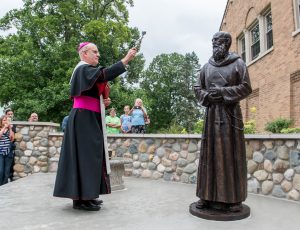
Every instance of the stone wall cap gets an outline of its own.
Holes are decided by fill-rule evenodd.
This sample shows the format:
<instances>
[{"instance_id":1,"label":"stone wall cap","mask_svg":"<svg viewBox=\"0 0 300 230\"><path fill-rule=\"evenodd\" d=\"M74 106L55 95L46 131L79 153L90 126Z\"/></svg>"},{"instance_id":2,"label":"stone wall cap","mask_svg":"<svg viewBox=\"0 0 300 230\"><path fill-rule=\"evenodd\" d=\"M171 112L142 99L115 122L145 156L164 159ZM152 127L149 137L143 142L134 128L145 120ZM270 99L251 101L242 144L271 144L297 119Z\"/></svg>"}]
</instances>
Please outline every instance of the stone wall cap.
<instances>
[{"instance_id":1,"label":"stone wall cap","mask_svg":"<svg viewBox=\"0 0 300 230\"><path fill-rule=\"evenodd\" d=\"M110 164L112 165L127 164L132 163L133 161L132 159L119 157L115 157L110 159Z\"/></svg>"},{"instance_id":2,"label":"stone wall cap","mask_svg":"<svg viewBox=\"0 0 300 230\"><path fill-rule=\"evenodd\" d=\"M110 134L106 135L109 137L122 138L177 138L179 139L186 138L201 139L202 134Z\"/></svg>"},{"instance_id":3,"label":"stone wall cap","mask_svg":"<svg viewBox=\"0 0 300 230\"><path fill-rule=\"evenodd\" d=\"M201 134L108 134L107 136L111 138L162 138L166 139L170 138L179 139L188 139L190 138L195 139L199 139L203 138ZM245 134L245 138L246 140L257 139L275 139L293 140L297 139L300 140L300 134ZM49 136L62 136L65 134L62 132L51 132L50 131Z\"/></svg>"},{"instance_id":4,"label":"stone wall cap","mask_svg":"<svg viewBox=\"0 0 300 230\"><path fill-rule=\"evenodd\" d=\"M62 132L49 132L49 137L52 136L60 136L58 137L64 136L64 133Z\"/></svg>"},{"instance_id":5,"label":"stone wall cap","mask_svg":"<svg viewBox=\"0 0 300 230\"><path fill-rule=\"evenodd\" d=\"M14 121L11 123L17 125L32 126L51 126L58 127L61 126L57 123L49 122L36 122L20 121Z\"/></svg>"},{"instance_id":6,"label":"stone wall cap","mask_svg":"<svg viewBox=\"0 0 300 230\"><path fill-rule=\"evenodd\" d=\"M245 135L245 139L300 139L300 134L298 133L296 134L247 134Z\"/></svg>"}]
</instances>

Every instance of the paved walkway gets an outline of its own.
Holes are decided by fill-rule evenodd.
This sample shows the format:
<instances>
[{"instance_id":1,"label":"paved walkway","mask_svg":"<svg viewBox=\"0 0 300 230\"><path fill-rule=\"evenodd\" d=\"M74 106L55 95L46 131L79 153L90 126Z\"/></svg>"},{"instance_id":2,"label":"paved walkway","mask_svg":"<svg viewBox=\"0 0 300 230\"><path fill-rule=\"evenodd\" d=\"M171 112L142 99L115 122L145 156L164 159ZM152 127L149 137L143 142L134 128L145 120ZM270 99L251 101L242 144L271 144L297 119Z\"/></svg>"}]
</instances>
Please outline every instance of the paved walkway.
<instances>
[{"instance_id":1,"label":"paved walkway","mask_svg":"<svg viewBox=\"0 0 300 230\"><path fill-rule=\"evenodd\" d=\"M255 195L250 195L245 203L251 207L251 216L244 220L228 222L223 222L211 221L200 219L189 214L189 204L197 200L195 193L195 185L131 178L125 178L125 182L127 189L120 191L114 192L110 195L103 196L104 204L102 209L98 212L88 212L72 209L71 204L71 200L52 197L55 174L35 174L0 187L0 230L42 230L47 229L60 230L84 230L88 229L115 230L232 230L246 230L250 229L269 230L280 230L284 229L295 230L300 228L300 204L298 203Z\"/></svg>"}]
</instances>

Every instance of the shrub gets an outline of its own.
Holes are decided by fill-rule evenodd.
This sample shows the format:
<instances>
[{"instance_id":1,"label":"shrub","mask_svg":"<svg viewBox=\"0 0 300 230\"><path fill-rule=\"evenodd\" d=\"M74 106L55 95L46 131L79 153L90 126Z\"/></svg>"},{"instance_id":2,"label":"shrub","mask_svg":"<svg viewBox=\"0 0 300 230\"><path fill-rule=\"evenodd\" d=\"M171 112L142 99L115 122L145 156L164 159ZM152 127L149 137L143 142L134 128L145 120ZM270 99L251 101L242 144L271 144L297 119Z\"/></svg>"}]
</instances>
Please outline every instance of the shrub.
<instances>
[{"instance_id":1,"label":"shrub","mask_svg":"<svg viewBox=\"0 0 300 230\"><path fill-rule=\"evenodd\" d=\"M273 133L280 133L282 129L288 129L291 124L292 126L293 121L288 119L280 118L279 118L275 120L267 123L265 127L265 130Z\"/></svg>"},{"instance_id":2,"label":"shrub","mask_svg":"<svg viewBox=\"0 0 300 230\"><path fill-rule=\"evenodd\" d=\"M197 134L201 134L203 131L204 121L205 120L201 119L195 123L194 128L194 133Z\"/></svg>"},{"instance_id":3,"label":"shrub","mask_svg":"<svg viewBox=\"0 0 300 230\"><path fill-rule=\"evenodd\" d=\"M185 129L181 126L178 124L174 122L172 122L169 128L165 128L159 129L157 133L166 134L185 134L187 133Z\"/></svg>"},{"instance_id":4,"label":"shrub","mask_svg":"<svg viewBox=\"0 0 300 230\"><path fill-rule=\"evenodd\" d=\"M281 130L281 133L287 134L290 133L300 133L300 128L285 128Z\"/></svg>"},{"instance_id":5,"label":"shrub","mask_svg":"<svg viewBox=\"0 0 300 230\"><path fill-rule=\"evenodd\" d=\"M255 120L248 120L250 121L246 121L244 124L244 133L247 134L252 134L256 133L256 125Z\"/></svg>"}]
</instances>

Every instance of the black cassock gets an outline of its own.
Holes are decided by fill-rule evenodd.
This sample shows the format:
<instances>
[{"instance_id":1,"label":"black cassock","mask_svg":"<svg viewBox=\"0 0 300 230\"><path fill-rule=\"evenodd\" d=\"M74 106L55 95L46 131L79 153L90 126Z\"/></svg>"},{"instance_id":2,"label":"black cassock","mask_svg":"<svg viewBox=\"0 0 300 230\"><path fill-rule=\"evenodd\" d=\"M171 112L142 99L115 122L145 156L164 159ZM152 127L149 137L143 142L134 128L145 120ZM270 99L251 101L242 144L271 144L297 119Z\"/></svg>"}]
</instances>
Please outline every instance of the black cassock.
<instances>
[{"instance_id":1,"label":"black cassock","mask_svg":"<svg viewBox=\"0 0 300 230\"><path fill-rule=\"evenodd\" d=\"M213 58L201 69L198 82L199 88L195 88L195 93L197 98L201 105L206 107L206 114L200 152L197 185L197 195L200 199L215 202L232 203L236 203L244 201L247 195L247 177L246 156L243 127L242 115L239 102L252 92L251 86L247 69L245 64L239 56L231 52L226 59L221 63L216 63ZM210 103L207 98L208 94L207 90L211 87L221 87L221 93L223 98L223 102L214 103Z\"/></svg>"},{"instance_id":2,"label":"black cassock","mask_svg":"<svg viewBox=\"0 0 300 230\"><path fill-rule=\"evenodd\" d=\"M107 194L111 192L109 177L106 171L106 167L104 149L104 141L101 120L101 114L90 110L84 109L73 108L70 113L65 132L59 161L54 191L54 196L75 199L90 200L99 197L99 194ZM98 89L95 83L99 83L112 80L121 74L126 71L122 62L119 62L108 68L96 67L86 64L81 65L74 71L71 84L71 97L82 96L86 96L99 99Z\"/></svg>"}]
</instances>

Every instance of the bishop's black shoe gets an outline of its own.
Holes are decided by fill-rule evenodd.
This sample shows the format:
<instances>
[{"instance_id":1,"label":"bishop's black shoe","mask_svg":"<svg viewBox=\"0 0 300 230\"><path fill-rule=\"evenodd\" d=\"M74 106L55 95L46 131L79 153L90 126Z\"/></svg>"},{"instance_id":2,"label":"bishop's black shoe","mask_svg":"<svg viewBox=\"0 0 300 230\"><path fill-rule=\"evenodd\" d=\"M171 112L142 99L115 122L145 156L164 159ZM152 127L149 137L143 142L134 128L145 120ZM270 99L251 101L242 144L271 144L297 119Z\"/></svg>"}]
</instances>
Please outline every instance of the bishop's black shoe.
<instances>
[{"instance_id":1,"label":"bishop's black shoe","mask_svg":"<svg viewBox=\"0 0 300 230\"><path fill-rule=\"evenodd\" d=\"M73 200L73 208L76 209L90 211L99 211L101 207L92 203L91 201L87 200Z\"/></svg>"},{"instance_id":2,"label":"bishop's black shoe","mask_svg":"<svg viewBox=\"0 0 300 230\"><path fill-rule=\"evenodd\" d=\"M103 204L103 200L97 199L93 199L95 200L91 200L92 203L96 205L98 205L98 206Z\"/></svg>"}]
</instances>

